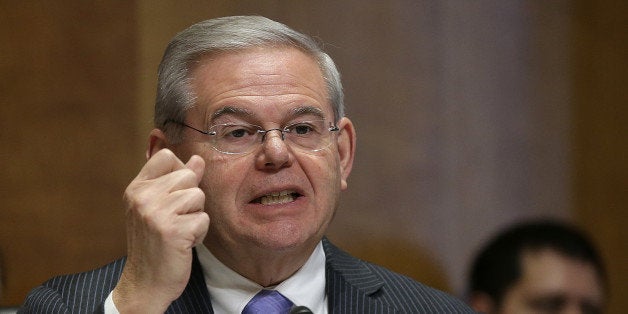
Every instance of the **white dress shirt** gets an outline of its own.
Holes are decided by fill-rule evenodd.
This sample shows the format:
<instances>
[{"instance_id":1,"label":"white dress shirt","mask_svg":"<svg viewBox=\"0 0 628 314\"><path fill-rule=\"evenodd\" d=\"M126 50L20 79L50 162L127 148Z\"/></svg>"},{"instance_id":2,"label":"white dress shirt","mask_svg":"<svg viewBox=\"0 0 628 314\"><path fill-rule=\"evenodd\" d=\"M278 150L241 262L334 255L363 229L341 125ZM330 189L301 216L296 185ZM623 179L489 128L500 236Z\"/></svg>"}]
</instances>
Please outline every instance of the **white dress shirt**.
<instances>
[{"instance_id":1,"label":"white dress shirt","mask_svg":"<svg viewBox=\"0 0 628 314\"><path fill-rule=\"evenodd\" d=\"M210 297L214 314L241 313L246 304L264 287L240 275L222 263L203 245L197 245L196 250ZM308 307L314 314L327 314L327 297L325 291L325 266L326 258L320 241L312 254L303 266L293 275L278 285L271 288L278 291L296 305ZM110 293L105 303L105 313L118 313Z\"/></svg>"}]
</instances>

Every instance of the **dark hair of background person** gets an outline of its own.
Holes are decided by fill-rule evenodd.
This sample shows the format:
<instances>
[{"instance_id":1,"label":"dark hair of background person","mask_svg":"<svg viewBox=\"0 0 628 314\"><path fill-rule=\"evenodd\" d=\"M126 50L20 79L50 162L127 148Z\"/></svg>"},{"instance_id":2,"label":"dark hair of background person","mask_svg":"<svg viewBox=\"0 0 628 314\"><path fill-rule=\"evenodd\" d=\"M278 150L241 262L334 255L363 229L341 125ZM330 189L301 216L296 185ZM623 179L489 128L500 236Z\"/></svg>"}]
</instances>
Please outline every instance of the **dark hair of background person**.
<instances>
[{"instance_id":1,"label":"dark hair of background person","mask_svg":"<svg viewBox=\"0 0 628 314\"><path fill-rule=\"evenodd\" d=\"M521 258L524 252L537 251L543 249L551 249L567 257L592 264L595 269L604 290L608 290L605 267L598 253L590 239L575 227L563 222L548 220L540 220L520 223L513 226L500 233L489 242L477 255L470 269L470 282L468 291L470 295L480 292L487 293L496 305L500 305L507 290L518 281L521 275Z\"/></svg>"}]
</instances>

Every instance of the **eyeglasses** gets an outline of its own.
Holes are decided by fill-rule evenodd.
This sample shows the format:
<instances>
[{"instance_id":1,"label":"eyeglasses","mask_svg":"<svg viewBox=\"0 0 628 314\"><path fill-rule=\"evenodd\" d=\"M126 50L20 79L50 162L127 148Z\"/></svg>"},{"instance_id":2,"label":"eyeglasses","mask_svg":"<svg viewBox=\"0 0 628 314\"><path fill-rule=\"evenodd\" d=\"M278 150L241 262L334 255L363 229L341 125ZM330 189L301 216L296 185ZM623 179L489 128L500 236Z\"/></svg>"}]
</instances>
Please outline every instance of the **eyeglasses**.
<instances>
[{"instance_id":1,"label":"eyeglasses","mask_svg":"<svg viewBox=\"0 0 628 314\"><path fill-rule=\"evenodd\" d=\"M267 134L272 131L280 131L282 140L286 142L289 146L306 151L316 152L324 149L331 145L331 140L333 133L339 131L338 127L330 122L327 127L324 120L301 121L292 123L282 128L274 128L266 130L259 126L245 123L239 124L219 124L211 126L207 131L200 130L185 123L172 120L168 120L166 123L175 123L209 136L211 140L211 144L214 149L222 153L229 154L243 154L251 152L256 148L256 144L263 142Z\"/></svg>"}]
</instances>

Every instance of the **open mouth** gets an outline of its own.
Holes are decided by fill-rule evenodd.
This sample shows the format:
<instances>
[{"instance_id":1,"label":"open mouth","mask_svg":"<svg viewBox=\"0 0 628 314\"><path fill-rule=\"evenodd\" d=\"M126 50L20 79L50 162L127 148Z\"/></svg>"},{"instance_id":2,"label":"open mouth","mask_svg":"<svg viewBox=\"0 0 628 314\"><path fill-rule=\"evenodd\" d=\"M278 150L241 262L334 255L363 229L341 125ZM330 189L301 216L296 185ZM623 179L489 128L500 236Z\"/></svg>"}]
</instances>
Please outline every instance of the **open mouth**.
<instances>
[{"instance_id":1,"label":"open mouth","mask_svg":"<svg viewBox=\"0 0 628 314\"><path fill-rule=\"evenodd\" d=\"M272 205L288 203L293 201L301 195L299 193L292 191L283 191L279 192L274 192L268 195L262 196L253 200L252 203L255 203L265 205Z\"/></svg>"}]
</instances>

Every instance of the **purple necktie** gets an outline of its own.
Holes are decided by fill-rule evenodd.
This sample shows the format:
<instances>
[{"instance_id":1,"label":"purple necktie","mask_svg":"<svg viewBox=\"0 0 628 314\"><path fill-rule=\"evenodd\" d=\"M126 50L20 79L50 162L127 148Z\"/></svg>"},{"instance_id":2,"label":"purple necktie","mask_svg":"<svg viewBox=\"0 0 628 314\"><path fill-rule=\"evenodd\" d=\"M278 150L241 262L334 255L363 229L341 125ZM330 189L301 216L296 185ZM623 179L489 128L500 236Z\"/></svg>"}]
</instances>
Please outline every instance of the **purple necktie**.
<instances>
[{"instance_id":1,"label":"purple necktie","mask_svg":"<svg viewBox=\"0 0 628 314\"><path fill-rule=\"evenodd\" d=\"M247 305L243 308L242 314L253 314L264 313L273 314L278 313L284 314L288 313L293 305L292 302L277 291L273 290L262 290L251 299Z\"/></svg>"}]
</instances>

